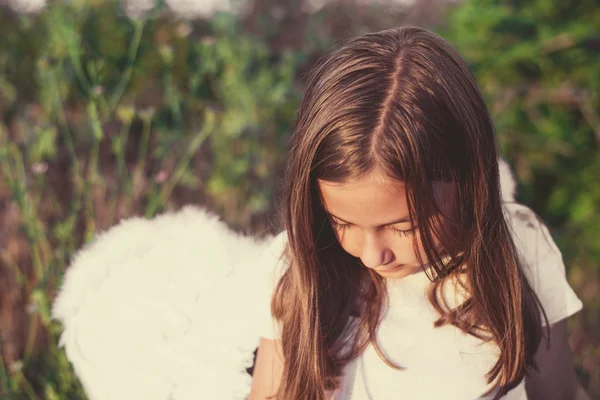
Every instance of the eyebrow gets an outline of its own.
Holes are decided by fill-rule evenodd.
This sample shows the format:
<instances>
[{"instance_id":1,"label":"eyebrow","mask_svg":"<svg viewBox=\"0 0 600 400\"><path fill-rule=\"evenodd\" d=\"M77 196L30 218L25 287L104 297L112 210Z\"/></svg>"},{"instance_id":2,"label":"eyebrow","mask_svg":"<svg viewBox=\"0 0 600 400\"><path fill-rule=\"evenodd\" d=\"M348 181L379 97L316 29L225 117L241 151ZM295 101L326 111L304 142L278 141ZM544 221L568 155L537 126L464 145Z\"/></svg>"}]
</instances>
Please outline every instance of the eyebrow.
<instances>
[{"instance_id":1,"label":"eyebrow","mask_svg":"<svg viewBox=\"0 0 600 400\"><path fill-rule=\"evenodd\" d=\"M410 217L403 217L403 218L393 221L380 225L378 226L380 227L397 224L400 223L410 222L411 221ZM341 221L348 224L355 225L354 223L350 222L339 217L334 215L334 214L328 212L328 214L332 217Z\"/></svg>"}]
</instances>

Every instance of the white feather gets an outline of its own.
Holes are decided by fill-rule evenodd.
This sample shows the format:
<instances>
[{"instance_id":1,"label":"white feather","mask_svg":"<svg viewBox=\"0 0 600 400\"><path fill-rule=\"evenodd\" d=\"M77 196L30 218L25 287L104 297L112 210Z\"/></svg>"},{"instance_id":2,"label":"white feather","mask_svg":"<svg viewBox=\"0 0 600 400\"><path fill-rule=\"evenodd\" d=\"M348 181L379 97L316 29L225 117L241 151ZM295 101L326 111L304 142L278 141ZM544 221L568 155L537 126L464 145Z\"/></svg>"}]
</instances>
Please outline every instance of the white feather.
<instances>
[{"instance_id":1,"label":"white feather","mask_svg":"<svg viewBox=\"0 0 600 400\"><path fill-rule=\"evenodd\" d=\"M53 306L53 317L63 322L64 330L60 340L90 400L172 399L177 400L205 398L216 399L246 398L252 380L245 370L252 365L253 352L258 344L260 327L253 322L260 319L257 290L264 290L261 271L263 266L257 264L268 243L235 234L214 216L199 208L187 207L180 212L162 215L151 220L136 218L129 219L103 233L77 253L64 278L64 282Z\"/></svg>"}]
</instances>

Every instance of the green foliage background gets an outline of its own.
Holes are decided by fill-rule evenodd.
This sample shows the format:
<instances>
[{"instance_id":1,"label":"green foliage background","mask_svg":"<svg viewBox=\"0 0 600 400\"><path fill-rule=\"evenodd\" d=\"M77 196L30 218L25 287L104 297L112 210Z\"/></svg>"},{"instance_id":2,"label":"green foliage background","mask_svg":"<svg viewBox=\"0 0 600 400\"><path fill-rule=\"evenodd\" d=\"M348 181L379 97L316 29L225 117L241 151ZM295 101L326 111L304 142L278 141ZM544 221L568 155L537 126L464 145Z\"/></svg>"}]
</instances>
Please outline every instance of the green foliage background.
<instances>
[{"instance_id":1,"label":"green foliage background","mask_svg":"<svg viewBox=\"0 0 600 400\"><path fill-rule=\"evenodd\" d=\"M64 354L56 345L61 326L50 320L50 305L73 252L120 218L136 214L149 216L190 202L201 203L220 213L235 229L258 233L268 229L266 220L273 212L277 178L284 158L290 125L300 101L305 70L341 36L389 27L398 23L383 6L364 6L358 11L369 19L343 19L337 32L329 28L333 19L341 19L339 8L332 7L302 18L302 25L287 42L284 33L293 27L267 13L255 16L253 25L231 14L218 14L210 20L182 21L171 17L160 5L142 19L128 19L115 2L54 2L37 15L19 15L0 9L0 217L2 238L0 260L0 331L1 335L0 394L11 398L76 399L85 398ZM600 96L600 10L596 1L558 2L550 0L467 0L449 9L431 26L451 41L471 64L494 116L503 153L515 169L520 183L519 200L531 206L548 222L569 266L569 278L587 307L571 321L571 339L580 379L591 394L600 398L600 304L593 294L599 289L600 233ZM412 20L409 12L402 23L424 23ZM298 8L290 5L290 16L297 16ZM352 15L355 5L342 10Z\"/></svg>"},{"instance_id":2,"label":"green foliage background","mask_svg":"<svg viewBox=\"0 0 600 400\"><path fill-rule=\"evenodd\" d=\"M496 122L503 153L517 169L522 185L521 200L531 205L553 226L568 259L600 260L600 209L600 155L598 148L600 141L600 73L600 38L598 30L600 26L600 9L595 1L565 2L542 1L504 1L480 0L467 2L450 14L445 35L458 49L471 64L485 93Z\"/></svg>"}]
</instances>

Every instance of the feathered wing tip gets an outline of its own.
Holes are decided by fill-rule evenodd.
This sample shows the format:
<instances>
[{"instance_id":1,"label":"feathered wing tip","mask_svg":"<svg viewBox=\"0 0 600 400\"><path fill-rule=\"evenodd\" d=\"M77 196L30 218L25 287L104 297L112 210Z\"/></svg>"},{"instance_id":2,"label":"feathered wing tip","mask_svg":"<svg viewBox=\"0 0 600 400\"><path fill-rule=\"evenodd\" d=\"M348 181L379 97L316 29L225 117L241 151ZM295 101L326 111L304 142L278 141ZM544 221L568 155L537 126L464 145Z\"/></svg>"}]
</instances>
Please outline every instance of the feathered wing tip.
<instances>
[{"instance_id":1,"label":"feathered wing tip","mask_svg":"<svg viewBox=\"0 0 600 400\"><path fill-rule=\"evenodd\" d=\"M514 202L515 200L517 188L517 184L510 167L508 163L502 158L498 158L499 168L500 182L501 192L502 198L504 202Z\"/></svg>"},{"instance_id":2,"label":"feathered wing tip","mask_svg":"<svg viewBox=\"0 0 600 400\"><path fill-rule=\"evenodd\" d=\"M235 234L215 216L200 208L188 206L180 211L159 216L153 219L131 218L104 232L77 253L65 275L63 284L53 304L52 316L65 326L60 340L90 400L126 399L163 400L168 399L179 400L203 398L220 399L246 398L252 379L245 371L253 363L253 352L258 345L260 328L255 322L263 304L256 304L256 290L263 290L258 262L270 239L261 241Z\"/></svg>"}]
</instances>

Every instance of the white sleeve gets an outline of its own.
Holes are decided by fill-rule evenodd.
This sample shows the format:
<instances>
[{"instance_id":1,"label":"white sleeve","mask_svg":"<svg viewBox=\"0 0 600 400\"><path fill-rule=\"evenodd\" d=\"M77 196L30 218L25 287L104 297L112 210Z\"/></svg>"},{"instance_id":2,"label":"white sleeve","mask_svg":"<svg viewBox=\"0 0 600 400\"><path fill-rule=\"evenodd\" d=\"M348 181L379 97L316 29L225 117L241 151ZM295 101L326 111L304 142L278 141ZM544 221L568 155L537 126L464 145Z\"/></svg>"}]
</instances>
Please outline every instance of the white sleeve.
<instances>
[{"instance_id":1,"label":"white sleeve","mask_svg":"<svg viewBox=\"0 0 600 400\"><path fill-rule=\"evenodd\" d=\"M525 206L515 203L507 203L505 207L505 214L523 265L525 276L539 299L548 319L548 323L553 324L574 314L584 306L567 281L565 267L561 253L554 241L548 229L532 210ZM542 316L542 323L545 323Z\"/></svg>"},{"instance_id":2,"label":"white sleeve","mask_svg":"<svg viewBox=\"0 0 600 400\"><path fill-rule=\"evenodd\" d=\"M280 323L271 315L271 300L280 278L289 266L288 260L282 255L287 241L287 232L283 231L271 239L260 259L260 265L265 272L260 292L259 293L261 305L261 311L259 324L261 337L269 339L281 339L281 328Z\"/></svg>"}]
</instances>

